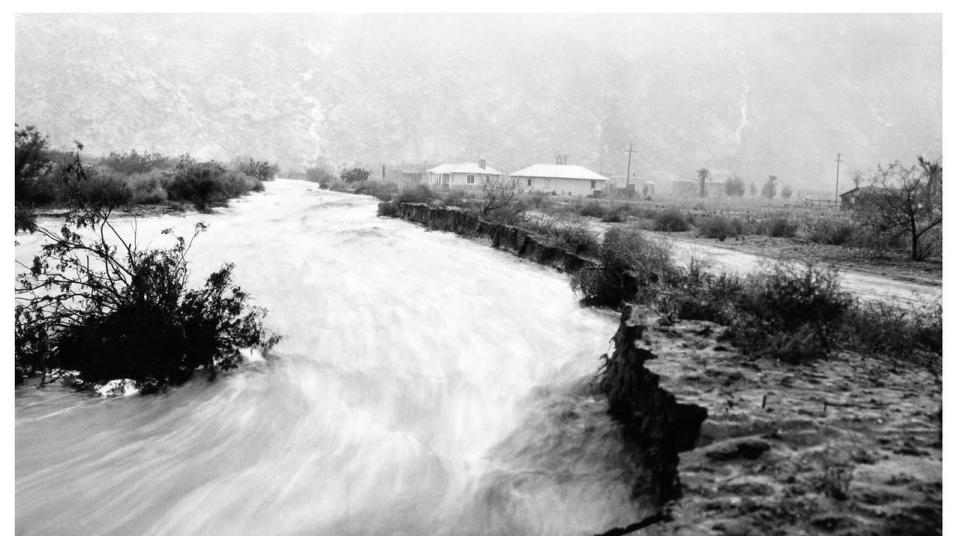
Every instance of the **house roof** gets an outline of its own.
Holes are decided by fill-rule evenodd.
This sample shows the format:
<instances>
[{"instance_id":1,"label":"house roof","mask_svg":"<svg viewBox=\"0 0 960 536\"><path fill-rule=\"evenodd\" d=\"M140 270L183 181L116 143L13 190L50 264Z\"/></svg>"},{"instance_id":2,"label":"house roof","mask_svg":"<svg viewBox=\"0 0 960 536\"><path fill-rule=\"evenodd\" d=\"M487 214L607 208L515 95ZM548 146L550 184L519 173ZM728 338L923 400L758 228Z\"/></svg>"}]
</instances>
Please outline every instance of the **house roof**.
<instances>
[{"instance_id":1,"label":"house roof","mask_svg":"<svg viewBox=\"0 0 960 536\"><path fill-rule=\"evenodd\" d=\"M879 187L873 186L865 186L861 187L856 187L852 189L841 193L838 195L842 197L859 191L868 192L866 193L885 190Z\"/></svg>"},{"instance_id":2,"label":"house roof","mask_svg":"<svg viewBox=\"0 0 960 536\"><path fill-rule=\"evenodd\" d=\"M611 179L578 165L536 164L517 171L510 176L521 177L556 178L607 181Z\"/></svg>"},{"instance_id":3,"label":"house roof","mask_svg":"<svg viewBox=\"0 0 960 536\"><path fill-rule=\"evenodd\" d=\"M428 172L440 174L451 173L473 174L486 175L502 175L500 171L492 167L481 168L478 163L471 162L456 164L442 164L428 170Z\"/></svg>"}]
</instances>

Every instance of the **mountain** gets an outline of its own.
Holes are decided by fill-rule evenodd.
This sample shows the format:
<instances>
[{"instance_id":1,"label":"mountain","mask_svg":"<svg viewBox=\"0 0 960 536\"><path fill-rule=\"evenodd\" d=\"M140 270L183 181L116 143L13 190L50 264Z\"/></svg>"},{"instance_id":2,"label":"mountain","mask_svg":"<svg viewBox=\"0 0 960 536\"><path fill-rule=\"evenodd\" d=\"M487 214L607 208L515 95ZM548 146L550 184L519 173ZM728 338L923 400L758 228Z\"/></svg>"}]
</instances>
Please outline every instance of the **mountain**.
<instances>
[{"instance_id":1,"label":"mountain","mask_svg":"<svg viewBox=\"0 0 960 536\"><path fill-rule=\"evenodd\" d=\"M93 154L132 148L224 158L245 154L278 161L288 170L319 162L335 165L391 165L486 159L495 167L513 169L568 153L569 161L612 175L625 174L627 145L634 144L633 171L649 179L692 178L704 166L718 178L735 173L758 184L771 173L795 187L833 189L836 153L843 153L842 175L886 161L941 154L941 18L937 15L256 15L89 15L19 15L16 20L16 119L49 133L52 144L64 146L79 138Z\"/></svg>"}]
</instances>

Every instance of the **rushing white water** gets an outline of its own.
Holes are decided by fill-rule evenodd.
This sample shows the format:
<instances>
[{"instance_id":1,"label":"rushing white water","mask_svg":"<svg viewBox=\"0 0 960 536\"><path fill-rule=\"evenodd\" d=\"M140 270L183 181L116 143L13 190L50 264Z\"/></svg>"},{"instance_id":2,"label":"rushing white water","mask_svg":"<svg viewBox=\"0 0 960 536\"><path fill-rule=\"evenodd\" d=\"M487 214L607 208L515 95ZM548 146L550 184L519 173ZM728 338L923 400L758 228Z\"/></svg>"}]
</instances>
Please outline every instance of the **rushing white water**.
<instances>
[{"instance_id":1,"label":"rushing white water","mask_svg":"<svg viewBox=\"0 0 960 536\"><path fill-rule=\"evenodd\" d=\"M29 384L16 390L16 533L22 534L590 534L635 521L644 514L627 497L632 476L625 469L618 432L605 415L606 403L584 388L617 326L614 316L579 307L565 276L450 234L430 232L402 221L376 218L373 199L321 191L308 182L276 180L263 193L248 196L215 215L164 216L139 220L139 242L158 241L160 229L172 226L184 234L200 219L211 225L191 250L192 278L197 282L223 262L236 262L238 280L269 313L267 324L284 337L273 353L277 359L254 361L212 383L199 379L161 395L106 399L55 386L39 390ZM36 236L18 236L17 259L26 260L38 249Z\"/></svg>"}]
</instances>

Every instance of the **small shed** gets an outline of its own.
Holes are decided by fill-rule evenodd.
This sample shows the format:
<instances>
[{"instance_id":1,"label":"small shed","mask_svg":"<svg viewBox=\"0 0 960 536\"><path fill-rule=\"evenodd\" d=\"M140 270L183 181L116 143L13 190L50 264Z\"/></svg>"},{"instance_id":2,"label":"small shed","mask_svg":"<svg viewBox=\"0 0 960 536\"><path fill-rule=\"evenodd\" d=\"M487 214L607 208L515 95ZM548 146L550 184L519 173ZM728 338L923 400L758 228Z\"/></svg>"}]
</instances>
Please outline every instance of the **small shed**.
<instances>
[{"instance_id":1,"label":"small shed","mask_svg":"<svg viewBox=\"0 0 960 536\"><path fill-rule=\"evenodd\" d=\"M883 189L873 186L866 186L864 187L856 187L843 193L839 194L840 200L840 210L854 210L864 195L869 195L882 192Z\"/></svg>"}]
</instances>

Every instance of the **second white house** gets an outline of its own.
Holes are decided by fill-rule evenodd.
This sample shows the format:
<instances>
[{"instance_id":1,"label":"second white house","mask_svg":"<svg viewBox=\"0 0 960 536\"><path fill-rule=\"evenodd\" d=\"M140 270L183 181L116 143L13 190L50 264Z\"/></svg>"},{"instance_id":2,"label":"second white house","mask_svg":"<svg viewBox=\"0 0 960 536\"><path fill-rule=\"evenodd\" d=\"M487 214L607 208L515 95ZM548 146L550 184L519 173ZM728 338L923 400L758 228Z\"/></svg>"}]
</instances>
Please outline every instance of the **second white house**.
<instances>
[{"instance_id":1,"label":"second white house","mask_svg":"<svg viewBox=\"0 0 960 536\"><path fill-rule=\"evenodd\" d=\"M603 190L610 179L579 165L553 164L536 164L522 169L509 175L517 180L522 190L528 192L537 191L559 195L589 196L595 192Z\"/></svg>"}]
</instances>

